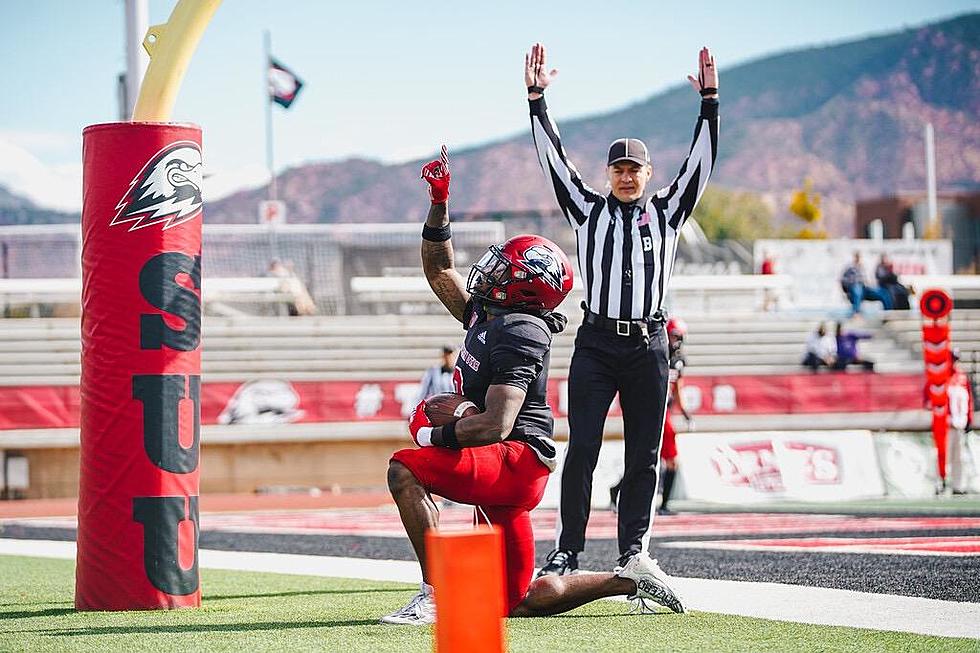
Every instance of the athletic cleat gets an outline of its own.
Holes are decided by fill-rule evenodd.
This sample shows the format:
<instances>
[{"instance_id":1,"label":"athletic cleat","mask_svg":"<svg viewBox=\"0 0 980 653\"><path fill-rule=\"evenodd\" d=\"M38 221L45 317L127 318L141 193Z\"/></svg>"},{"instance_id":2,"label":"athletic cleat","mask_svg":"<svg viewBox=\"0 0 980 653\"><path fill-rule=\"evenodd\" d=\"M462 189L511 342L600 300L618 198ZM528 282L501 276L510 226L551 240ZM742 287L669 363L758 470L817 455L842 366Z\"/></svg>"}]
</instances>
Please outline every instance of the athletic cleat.
<instances>
[{"instance_id":1,"label":"athletic cleat","mask_svg":"<svg viewBox=\"0 0 980 653\"><path fill-rule=\"evenodd\" d=\"M562 575L578 573L578 565L577 554L570 551L559 549L554 549L548 556L545 564L535 576L539 578L548 575Z\"/></svg>"},{"instance_id":2,"label":"athletic cleat","mask_svg":"<svg viewBox=\"0 0 980 653\"><path fill-rule=\"evenodd\" d=\"M379 619L382 624L401 625L423 625L435 623L436 617L435 605L431 586L422 583L420 591L403 607L390 614Z\"/></svg>"},{"instance_id":3,"label":"athletic cleat","mask_svg":"<svg viewBox=\"0 0 980 653\"><path fill-rule=\"evenodd\" d=\"M661 570L656 561L643 554L637 554L630 557L623 567L615 572L617 576L631 580L636 584L637 590L635 594L627 598L631 600L638 600L640 612L649 609L644 600L650 600L671 610L676 613L684 613L685 609L679 596L669 585L670 576Z\"/></svg>"}]
</instances>

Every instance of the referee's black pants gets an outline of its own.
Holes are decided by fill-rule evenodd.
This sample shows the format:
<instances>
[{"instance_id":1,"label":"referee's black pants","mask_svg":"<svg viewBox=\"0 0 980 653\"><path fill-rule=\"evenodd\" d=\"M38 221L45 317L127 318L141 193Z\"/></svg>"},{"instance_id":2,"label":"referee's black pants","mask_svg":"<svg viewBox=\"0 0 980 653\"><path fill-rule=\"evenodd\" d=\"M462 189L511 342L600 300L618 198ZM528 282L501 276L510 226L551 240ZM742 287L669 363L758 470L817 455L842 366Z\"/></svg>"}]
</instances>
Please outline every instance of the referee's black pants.
<instances>
[{"instance_id":1,"label":"referee's black pants","mask_svg":"<svg viewBox=\"0 0 980 653\"><path fill-rule=\"evenodd\" d=\"M557 547L577 553L584 550L586 525L590 514L593 474L602 442L604 423L613 398L619 392L624 424L625 465L618 505L618 539L620 555L645 550L658 478L658 466L668 387L668 346L665 331L660 323L652 323L648 339L638 335L625 337L584 323L578 330L569 374L568 399L569 442L562 473Z\"/></svg>"}]
</instances>

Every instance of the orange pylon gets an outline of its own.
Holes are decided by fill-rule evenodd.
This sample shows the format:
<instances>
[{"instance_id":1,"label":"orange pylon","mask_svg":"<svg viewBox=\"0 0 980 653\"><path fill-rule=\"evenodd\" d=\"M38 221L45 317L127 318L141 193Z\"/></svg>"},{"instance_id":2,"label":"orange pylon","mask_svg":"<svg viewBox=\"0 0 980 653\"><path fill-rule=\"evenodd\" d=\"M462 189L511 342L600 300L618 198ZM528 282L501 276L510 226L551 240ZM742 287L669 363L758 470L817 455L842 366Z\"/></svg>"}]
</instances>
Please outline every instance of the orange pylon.
<instances>
[{"instance_id":1,"label":"orange pylon","mask_svg":"<svg viewBox=\"0 0 980 653\"><path fill-rule=\"evenodd\" d=\"M506 649L505 617L506 613L503 542L499 527L479 527L472 531L447 533L431 530L426 532L426 554L429 577L435 593L436 615L434 646L435 653L503 653Z\"/></svg>"}]
</instances>

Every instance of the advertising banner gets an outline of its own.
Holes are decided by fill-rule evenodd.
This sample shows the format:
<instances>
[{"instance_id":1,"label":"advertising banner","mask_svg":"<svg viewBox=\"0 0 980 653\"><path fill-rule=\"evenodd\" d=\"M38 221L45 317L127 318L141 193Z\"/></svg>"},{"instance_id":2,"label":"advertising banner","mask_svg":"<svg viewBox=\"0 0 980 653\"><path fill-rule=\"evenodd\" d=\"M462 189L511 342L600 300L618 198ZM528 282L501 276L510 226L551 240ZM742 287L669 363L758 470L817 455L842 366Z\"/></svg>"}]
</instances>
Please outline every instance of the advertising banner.
<instances>
[{"instance_id":1,"label":"advertising banner","mask_svg":"<svg viewBox=\"0 0 980 653\"><path fill-rule=\"evenodd\" d=\"M923 379L918 374L810 374L742 376L685 376L684 397L686 406L694 415L877 412L922 409ZM414 381L382 380L354 381L289 381L285 379L258 379L253 381L202 383L199 396L200 418L203 424L246 424L339 422L393 420L405 418L417 402L419 383ZM0 429L68 428L79 426L80 399L78 386L0 386ZM567 416L567 379L551 378L548 390L549 402L557 418ZM614 416L622 414L615 398L609 413Z\"/></svg>"},{"instance_id":2,"label":"advertising banner","mask_svg":"<svg viewBox=\"0 0 980 653\"><path fill-rule=\"evenodd\" d=\"M719 433L678 433L677 443L687 499L740 504L784 500L815 501L835 501L884 496L884 488L871 435L869 431L809 431L803 432Z\"/></svg>"}]
</instances>

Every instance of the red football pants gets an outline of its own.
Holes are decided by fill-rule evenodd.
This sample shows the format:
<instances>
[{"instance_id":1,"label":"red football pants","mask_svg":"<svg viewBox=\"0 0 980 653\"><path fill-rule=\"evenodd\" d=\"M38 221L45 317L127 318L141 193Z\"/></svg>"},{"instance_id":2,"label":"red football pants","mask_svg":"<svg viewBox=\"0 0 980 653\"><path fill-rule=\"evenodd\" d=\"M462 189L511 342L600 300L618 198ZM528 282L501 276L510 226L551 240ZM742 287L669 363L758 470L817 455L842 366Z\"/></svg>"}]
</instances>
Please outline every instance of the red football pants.
<instances>
[{"instance_id":1,"label":"red football pants","mask_svg":"<svg viewBox=\"0 0 980 653\"><path fill-rule=\"evenodd\" d=\"M661 445L660 456L663 460L671 461L677 458L678 454L676 442L676 432L672 424L671 415L669 410L665 418L663 436L663 440Z\"/></svg>"},{"instance_id":2,"label":"red football pants","mask_svg":"<svg viewBox=\"0 0 980 653\"><path fill-rule=\"evenodd\" d=\"M507 603L509 612L524 599L534 570L534 539L529 512L541 501L550 472L530 447L520 442L508 441L492 445L454 450L437 447L401 450L392 455L392 459L406 466L426 490L456 502L480 506L492 524L501 528L504 537Z\"/></svg>"}]
</instances>

